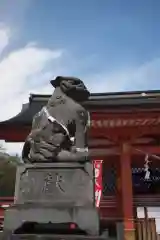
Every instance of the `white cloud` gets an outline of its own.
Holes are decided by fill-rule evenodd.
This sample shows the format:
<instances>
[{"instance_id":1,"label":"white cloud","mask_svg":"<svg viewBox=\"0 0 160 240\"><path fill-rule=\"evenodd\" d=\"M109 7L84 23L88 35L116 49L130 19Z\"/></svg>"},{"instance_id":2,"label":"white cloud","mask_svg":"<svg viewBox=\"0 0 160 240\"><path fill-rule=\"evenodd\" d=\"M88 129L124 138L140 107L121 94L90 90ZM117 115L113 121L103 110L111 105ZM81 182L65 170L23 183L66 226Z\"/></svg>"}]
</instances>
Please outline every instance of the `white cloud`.
<instances>
[{"instance_id":1,"label":"white cloud","mask_svg":"<svg viewBox=\"0 0 160 240\"><path fill-rule=\"evenodd\" d=\"M20 49L16 49L12 51L3 57L0 55L0 110L0 121L5 120L14 116L20 111L23 103L28 101L29 95L32 92L36 92L37 87L41 88L45 82L46 78L50 76L51 78L52 72L47 71L48 64L52 63L52 71L56 71L55 66L56 61L62 56L63 52L62 50L54 50L43 48L38 47L35 43L32 43L27 45ZM8 47L10 43L10 33L9 29L4 26L0 27L0 54ZM8 151L13 153L18 152L22 144L4 144L4 148L6 146ZM53 88L50 86L51 90Z\"/></svg>"},{"instance_id":2,"label":"white cloud","mask_svg":"<svg viewBox=\"0 0 160 240\"><path fill-rule=\"evenodd\" d=\"M54 68L54 62L63 55L61 50L52 50L43 48L39 48L38 46L32 44L28 44L28 45L21 49L17 49L11 52L0 61L0 106L1 110L0 115L0 121L4 120L16 114L20 109L23 101L28 100L29 92L34 91L38 85L42 85L42 76L45 75L46 68L48 63L52 62ZM2 52L9 43L9 37L7 29L4 28L0 30L0 35L4 36L0 40L0 48ZM5 102L5 106L3 103L1 102Z\"/></svg>"},{"instance_id":3,"label":"white cloud","mask_svg":"<svg viewBox=\"0 0 160 240\"><path fill-rule=\"evenodd\" d=\"M46 64L47 62L60 57L61 56L61 52L57 51L53 51L46 49L40 49L37 47L27 46L22 49L17 50L9 54L6 58L1 61L0 66L0 72L1 80L0 87L1 85L0 92L0 100L6 99L6 95L11 98L12 97L16 94L21 94L21 91L26 92L30 89L30 85L34 84L29 80L31 79L35 79L35 85L38 85L38 81L37 77L41 72L43 75L43 71Z\"/></svg>"}]
</instances>

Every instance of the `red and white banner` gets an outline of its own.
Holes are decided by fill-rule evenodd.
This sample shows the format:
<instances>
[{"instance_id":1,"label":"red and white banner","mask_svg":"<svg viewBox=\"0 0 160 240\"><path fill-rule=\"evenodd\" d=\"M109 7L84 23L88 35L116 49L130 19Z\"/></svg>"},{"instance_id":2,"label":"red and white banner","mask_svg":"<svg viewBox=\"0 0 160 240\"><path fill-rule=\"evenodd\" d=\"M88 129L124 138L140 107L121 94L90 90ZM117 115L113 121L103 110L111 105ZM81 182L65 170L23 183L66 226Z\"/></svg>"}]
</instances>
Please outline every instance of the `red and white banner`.
<instances>
[{"instance_id":1,"label":"red and white banner","mask_svg":"<svg viewBox=\"0 0 160 240\"><path fill-rule=\"evenodd\" d=\"M95 177L95 199L96 207L99 207L102 194L103 185L102 180L102 164L103 160L94 160L93 163L94 161Z\"/></svg>"}]
</instances>

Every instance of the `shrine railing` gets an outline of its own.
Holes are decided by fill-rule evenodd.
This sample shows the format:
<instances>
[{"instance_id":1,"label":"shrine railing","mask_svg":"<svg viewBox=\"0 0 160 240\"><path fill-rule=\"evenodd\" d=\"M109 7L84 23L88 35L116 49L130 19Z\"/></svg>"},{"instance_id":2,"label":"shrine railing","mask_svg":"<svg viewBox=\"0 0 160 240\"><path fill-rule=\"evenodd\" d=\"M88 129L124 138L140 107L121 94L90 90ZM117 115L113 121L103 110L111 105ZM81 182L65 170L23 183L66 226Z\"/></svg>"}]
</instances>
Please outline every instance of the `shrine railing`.
<instances>
[{"instance_id":1,"label":"shrine railing","mask_svg":"<svg viewBox=\"0 0 160 240\"><path fill-rule=\"evenodd\" d=\"M137 195L133 197L133 200L134 206L138 207L142 206L146 206L150 207L154 206L159 207L160 205L160 195ZM100 206L103 208L108 208L112 207L113 208L117 206L117 203L116 196L109 196L107 197L103 197L103 200L102 198Z\"/></svg>"}]
</instances>

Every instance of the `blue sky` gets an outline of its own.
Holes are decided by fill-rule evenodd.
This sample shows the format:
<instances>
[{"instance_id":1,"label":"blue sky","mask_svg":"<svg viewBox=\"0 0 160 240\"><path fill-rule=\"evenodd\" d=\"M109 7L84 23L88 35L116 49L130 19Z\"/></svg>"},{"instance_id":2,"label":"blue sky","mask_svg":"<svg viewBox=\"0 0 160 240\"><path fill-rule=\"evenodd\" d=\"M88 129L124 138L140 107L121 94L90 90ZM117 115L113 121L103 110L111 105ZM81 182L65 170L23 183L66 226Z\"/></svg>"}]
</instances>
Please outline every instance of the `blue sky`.
<instances>
[{"instance_id":1,"label":"blue sky","mask_svg":"<svg viewBox=\"0 0 160 240\"><path fill-rule=\"evenodd\" d=\"M67 48L74 56L81 59L95 56L92 63L89 65L96 65L95 71L106 71L106 67L110 70L125 66L129 64L135 65L142 64L147 60L151 59L159 54L159 45L160 35L158 30L160 21L160 1L144 0L139 1L117 0L98 0L78 1L71 0L47 1L51 4L46 5L45 1L40 0L39 3L35 2L28 12L29 21L25 21L25 26L26 32L25 36L29 42L32 35L32 39L39 39L39 42L43 45L53 47Z\"/></svg>"},{"instance_id":2,"label":"blue sky","mask_svg":"<svg viewBox=\"0 0 160 240\"><path fill-rule=\"evenodd\" d=\"M49 83L49 79L58 75L72 75L82 78L92 92L102 92L132 90L160 89L160 33L159 29L160 23L160 1L156 0L98 0L24 0L0 0L0 106L1 110L0 117L1 121L9 118L15 115L20 111L22 103L28 101L29 93L52 93L53 90ZM1 104L2 100L5 104Z\"/></svg>"},{"instance_id":3,"label":"blue sky","mask_svg":"<svg viewBox=\"0 0 160 240\"><path fill-rule=\"evenodd\" d=\"M19 26L19 17L22 22L20 25L20 34L14 43L15 46L19 45L23 45L31 41L37 42L42 47L46 47L52 49L56 48L65 49L78 65L72 68L72 60L66 62L70 74L76 74L82 76L90 75L104 72L117 71L125 68L136 67L154 59L159 57L160 51L159 43L160 39L159 27L160 21L160 2L156 0L137 0L133 1L123 0L76 0L48 0L47 2L42 0L29 0L29 3L24 6L17 6L17 8L23 8L24 15L17 16L15 8L14 14L9 17L11 24L14 22ZM8 12L12 11L10 5ZM17 4L21 1L16 0Z\"/></svg>"},{"instance_id":4,"label":"blue sky","mask_svg":"<svg viewBox=\"0 0 160 240\"><path fill-rule=\"evenodd\" d=\"M160 2L156 0L137 0L133 1L123 0L76 0L48 0L47 2L42 0L17 0L13 1L5 0L1 0L0 7L2 13L0 19L1 23L10 28L11 34L11 38L10 42L3 53L3 57L12 51L24 48L29 43L34 43L38 49L48 49L52 51L62 51L62 56L53 62L51 58L47 63L44 67L46 72L53 72L53 74L66 74L79 76L84 79L92 91L111 91L126 90L149 89L156 89L160 86L158 79L159 75L160 35L159 27L160 23ZM32 79L30 85L39 86L47 83L48 79L45 79L39 83ZM97 85L100 81L104 83L97 88Z\"/></svg>"}]
</instances>

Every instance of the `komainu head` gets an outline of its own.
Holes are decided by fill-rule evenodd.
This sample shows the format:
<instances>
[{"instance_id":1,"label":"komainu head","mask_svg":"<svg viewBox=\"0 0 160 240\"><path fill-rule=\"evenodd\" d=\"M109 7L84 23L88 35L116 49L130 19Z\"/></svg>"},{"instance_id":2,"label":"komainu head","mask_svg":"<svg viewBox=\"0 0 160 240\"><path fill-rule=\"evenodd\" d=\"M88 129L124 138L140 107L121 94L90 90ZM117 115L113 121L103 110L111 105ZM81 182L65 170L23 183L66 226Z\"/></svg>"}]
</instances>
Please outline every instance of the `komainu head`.
<instances>
[{"instance_id":1,"label":"komainu head","mask_svg":"<svg viewBox=\"0 0 160 240\"><path fill-rule=\"evenodd\" d=\"M85 85L82 80L79 79L74 77L67 77L59 76L52 80L51 79L51 83L54 88L60 88L63 93L64 93L71 98L78 102L86 101L89 98L90 94L90 93Z\"/></svg>"}]
</instances>

